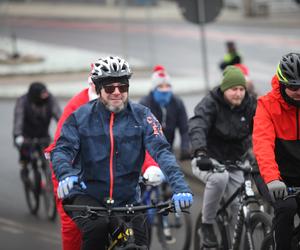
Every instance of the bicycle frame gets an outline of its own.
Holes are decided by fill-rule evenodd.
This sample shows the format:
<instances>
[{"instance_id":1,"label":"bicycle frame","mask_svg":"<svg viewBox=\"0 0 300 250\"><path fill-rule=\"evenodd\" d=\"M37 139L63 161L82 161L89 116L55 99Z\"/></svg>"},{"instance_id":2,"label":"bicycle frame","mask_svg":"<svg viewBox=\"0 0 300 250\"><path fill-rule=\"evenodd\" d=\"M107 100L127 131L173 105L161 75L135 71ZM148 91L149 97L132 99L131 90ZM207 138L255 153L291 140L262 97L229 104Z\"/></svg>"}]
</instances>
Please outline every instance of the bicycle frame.
<instances>
[{"instance_id":1,"label":"bicycle frame","mask_svg":"<svg viewBox=\"0 0 300 250\"><path fill-rule=\"evenodd\" d=\"M250 249L254 249L252 239L248 229L251 213L259 211L263 213L263 207L260 203L255 197L254 192L252 188L251 173L249 172L245 172L245 182L228 198L217 212L217 222L220 228L222 228L221 232L222 242L225 249L229 249L238 250L241 241L242 235L243 225L245 225L246 230L246 234ZM229 220L227 210L228 206L233 202L233 200L240 195L240 205L238 211L237 220L234 229L233 233L233 237L231 237L230 229L229 224ZM251 207L252 203L256 205L256 210Z\"/></svg>"}]
</instances>

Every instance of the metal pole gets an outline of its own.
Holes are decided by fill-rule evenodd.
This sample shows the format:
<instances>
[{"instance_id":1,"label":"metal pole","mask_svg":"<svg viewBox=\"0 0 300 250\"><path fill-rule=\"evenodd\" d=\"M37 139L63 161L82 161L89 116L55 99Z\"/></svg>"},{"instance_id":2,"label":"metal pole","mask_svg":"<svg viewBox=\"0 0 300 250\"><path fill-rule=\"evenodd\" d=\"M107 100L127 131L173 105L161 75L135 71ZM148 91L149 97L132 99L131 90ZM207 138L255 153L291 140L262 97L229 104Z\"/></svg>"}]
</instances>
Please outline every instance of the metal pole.
<instances>
[{"instance_id":1,"label":"metal pole","mask_svg":"<svg viewBox=\"0 0 300 250\"><path fill-rule=\"evenodd\" d=\"M148 37L148 42L149 58L149 62L151 66L152 67L155 63L155 41L153 33L152 13L151 1L148 0L146 3L145 7L146 13L146 17L148 25L148 33L147 31Z\"/></svg>"},{"instance_id":2,"label":"metal pole","mask_svg":"<svg viewBox=\"0 0 300 250\"><path fill-rule=\"evenodd\" d=\"M199 26L199 30L201 45L202 53L202 57L203 71L205 83L205 92L208 93L210 89L209 78L208 66L207 51L206 41L205 26L205 0L197 0L198 5L198 9L199 21L200 22Z\"/></svg>"},{"instance_id":3,"label":"metal pole","mask_svg":"<svg viewBox=\"0 0 300 250\"><path fill-rule=\"evenodd\" d=\"M123 59L124 58L127 60L129 60L128 56L128 47L127 30L126 14L127 8L127 0L122 0L121 2L120 0L121 10L121 42Z\"/></svg>"}]
</instances>

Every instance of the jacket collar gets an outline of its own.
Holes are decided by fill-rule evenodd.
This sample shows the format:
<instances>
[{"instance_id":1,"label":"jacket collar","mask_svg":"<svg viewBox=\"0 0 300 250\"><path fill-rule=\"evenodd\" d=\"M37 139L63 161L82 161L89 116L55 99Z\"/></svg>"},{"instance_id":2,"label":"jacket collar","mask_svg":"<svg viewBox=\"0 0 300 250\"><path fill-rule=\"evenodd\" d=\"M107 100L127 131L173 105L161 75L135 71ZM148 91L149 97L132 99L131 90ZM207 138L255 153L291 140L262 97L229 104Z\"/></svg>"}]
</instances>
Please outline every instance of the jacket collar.
<instances>
[{"instance_id":1,"label":"jacket collar","mask_svg":"<svg viewBox=\"0 0 300 250\"><path fill-rule=\"evenodd\" d=\"M278 101L284 109L288 110L289 109L294 109L295 107L291 105L288 104L283 98L280 92L280 84L277 76L275 75L274 75L271 82L272 88L271 92L269 94L270 96Z\"/></svg>"}]
</instances>

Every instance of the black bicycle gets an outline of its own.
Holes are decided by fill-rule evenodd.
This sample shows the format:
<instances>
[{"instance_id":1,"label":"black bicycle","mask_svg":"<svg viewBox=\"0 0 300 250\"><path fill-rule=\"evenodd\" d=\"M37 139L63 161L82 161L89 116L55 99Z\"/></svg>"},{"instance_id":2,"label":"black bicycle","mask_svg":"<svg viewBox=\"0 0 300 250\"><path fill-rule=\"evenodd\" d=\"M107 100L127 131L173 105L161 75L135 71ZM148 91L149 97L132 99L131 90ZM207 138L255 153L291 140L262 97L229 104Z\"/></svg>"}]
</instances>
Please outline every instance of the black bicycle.
<instances>
[{"instance_id":1,"label":"black bicycle","mask_svg":"<svg viewBox=\"0 0 300 250\"><path fill-rule=\"evenodd\" d=\"M105 248L108 250L134 249L136 250L141 249L146 250L149 248L146 246L139 246L135 244L134 232L131 223L135 217L141 214L136 212L140 212L145 213L149 210L154 210L156 214L161 214L166 215L170 213L175 213L175 209L173 203L170 201L165 201L167 202L155 203L148 205L143 205L135 206L131 204L127 205L123 207L112 207L110 204L105 207L96 207L80 205L65 205L64 208L67 211L80 211L82 214L76 217L91 219L99 217L116 217L120 218L118 224L114 230L110 233L109 238L109 245Z\"/></svg>"},{"instance_id":2,"label":"black bicycle","mask_svg":"<svg viewBox=\"0 0 300 250\"><path fill-rule=\"evenodd\" d=\"M212 249L233 250L241 249L246 250L256 250L261 249L262 241L271 230L271 218L264 210L263 206L255 195L252 186L252 168L248 162L243 163L238 161L234 164L221 164L213 160L214 168L212 171L221 172L228 170L240 170L244 172L245 181L241 185L227 200L222 199L221 206L217 212L216 222L214 226L217 233L218 242L218 246ZM234 227L233 236L231 236L231 231L230 216L228 212L228 207L237 196L240 200L240 204L237 217L237 221ZM200 229L202 225L202 214L201 211L196 221L196 225L194 237L194 249L198 250L209 249L203 245L200 233Z\"/></svg>"},{"instance_id":3,"label":"black bicycle","mask_svg":"<svg viewBox=\"0 0 300 250\"><path fill-rule=\"evenodd\" d=\"M164 250L172 249L183 250L189 250L192 240L192 225L191 218L189 213L180 213L182 214L172 213L165 215L160 213L156 213L151 210L147 210L147 217L149 236L151 242L153 231L156 231L156 234L161 247ZM144 190L142 196L142 200L143 204L148 205L152 204L152 202L162 202L167 200L171 198L172 194L170 187L167 183L163 183L158 186L144 186Z\"/></svg>"},{"instance_id":4,"label":"black bicycle","mask_svg":"<svg viewBox=\"0 0 300 250\"><path fill-rule=\"evenodd\" d=\"M56 210L55 198L53 192L53 185L51 177L51 171L47 160L45 159L43 150L44 146L49 143L49 138L35 138L33 139L26 139L24 143L29 151L29 161L26 167L26 173L23 172L22 176L22 180L24 187L26 202L28 206L30 213L34 215L37 215L40 205L40 200L42 197L45 210L46 216L49 220L54 221L56 218L57 211Z\"/></svg>"},{"instance_id":5,"label":"black bicycle","mask_svg":"<svg viewBox=\"0 0 300 250\"><path fill-rule=\"evenodd\" d=\"M293 230L293 235L291 243L291 249L294 250L300 250L300 222L298 221ZM262 244L261 250L275 250L275 245L273 235L273 231L271 231L265 238ZM284 200L291 198L296 198L298 201L300 198L300 187L289 187L288 190L288 196L285 197Z\"/></svg>"}]
</instances>

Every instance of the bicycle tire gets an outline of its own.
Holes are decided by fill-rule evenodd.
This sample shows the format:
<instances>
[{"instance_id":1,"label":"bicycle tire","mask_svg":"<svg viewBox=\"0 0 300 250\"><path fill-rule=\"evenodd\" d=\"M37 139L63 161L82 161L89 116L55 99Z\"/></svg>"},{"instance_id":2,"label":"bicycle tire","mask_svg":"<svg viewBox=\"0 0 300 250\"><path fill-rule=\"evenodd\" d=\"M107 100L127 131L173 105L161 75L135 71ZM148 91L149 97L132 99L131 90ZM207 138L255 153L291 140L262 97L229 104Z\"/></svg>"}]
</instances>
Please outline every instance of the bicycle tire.
<instances>
[{"instance_id":1,"label":"bicycle tire","mask_svg":"<svg viewBox=\"0 0 300 250\"><path fill-rule=\"evenodd\" d=\"M262 243L260 250L274 250L275 248L273 240L273 236L271 232L265 237L265 238Z\"/></svg>"},{"instance_id":2,"label":"bicycle tire","mask_svg":"<svg viewBox=\"0 0 300 250\"><path fill-rule=\"evenodd\" d=\"M41 177L39 171L33 168L33 167L30 162L30 164L26 167L28 167L28 174L26 180L22 180L23 182L25 194L25 199L30 213L34 215L36 215L39 209L40 201L39 197L40 189L39 185L40 183Z\"/></svg>"},{"instance_id":3,"label":"bicycle tire","mask_svg":"<svg viewBox=\"0 0 300 250\"><path fill-rule=\"evenodd\" d=\"M55 198L53 191L53 185L52 181L51 172L50 168L46 162L42 163L45 164L42 168L43 177L42 180L43 180L41 184L42 186L42 193L44 202L45 212L48 220L53 221L57 220L56 219L57 212Z\"/></svg>"},{"instance_id":4,"label":"bicycle tire","mask_svg":"<svg viewBox=\"0 0 300 250\"><path fill-rule=\"evenodd\" d=\"M182 213L179 217L175 214L172 213L167 216L169 227L170 225L171 234L174 241L175 242L168 242L168 241L164 233L163 219L163 215L157 215L157 222L155 223L157 236L161 246L163 250L172 249L185 250L189 250L191 245L192 237L192 223L191 219L190 214L184 213ZM184 232L184 239L182 239L182 236ZM180 236L181 240L177 240Z\"/></svg>"},{"instance_id":5,"label":"bicycle tire","mask_svg":"<svg viewBox=\"0 0 300 250\"><path fill-rule=\"evenodd\" d=\"M251 235L251 240L253 244L254 249L256 250L260 250L262 246L263 242L266 237L271 231L272 224L271 219L271 218L268 214L261 212L253 212L250 216L249 230ZM249 243L246 234L245 236L244 243L244 248L242 248L246 250L250 249Z\"/></svg>"}]
</instances>

